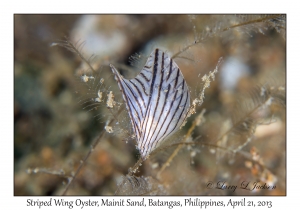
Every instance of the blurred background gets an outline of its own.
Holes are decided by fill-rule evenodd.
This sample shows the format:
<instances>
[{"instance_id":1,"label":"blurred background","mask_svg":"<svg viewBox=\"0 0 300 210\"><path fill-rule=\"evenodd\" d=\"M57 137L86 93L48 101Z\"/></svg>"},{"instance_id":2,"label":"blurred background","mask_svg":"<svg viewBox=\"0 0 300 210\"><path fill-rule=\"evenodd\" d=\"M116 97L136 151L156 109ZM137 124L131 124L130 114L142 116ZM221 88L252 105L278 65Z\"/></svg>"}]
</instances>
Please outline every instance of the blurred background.
<instances>
[{"instance_id":1,"label":"blurred background","mask_svg":"<svg viewBox=\"0 0 300 210\"><path fill-rule=\"evenodd\" d=\"M156 188L144 194L171 195L286 195L286 109L285 100L286 64L285 15L78 15L14 15L14 195L61 195L66 186L67 177L73 175L95 140L122 106L123 100L108 64L112 64L127 78L132 78L139 73L152 50L156 48L162 49L172 56L184 75L193 99L198 96L203 87L201 78L219 65L215 80L205 92L204 102L188 120L185 126L171 138L169 142L180 142L187 134L195 117L205 109L201 125L194 128L188 140L196 145L184 145L168 166L157 177L157 174L177 146L171 146L157 152L143 163L136 175ZM113 195L117 189L117 185L138 160L138 152L136 148L127 111L123 109L119 116L120 120L114 123L112 133L106 132L68 190L67 195ZM101 78L104 83L102 87L105 96L108 91L113 91L117 108L109 114L104 101L98 107L88 103L90 98L96 98ZM239 189L244 180L252 188L255 182L277 187L267 190L224 189L226 186L237 185ZM59 45L67 40L74 44L98 73L92 73L79 55ZM143 194L142 191L133 193L131 188L123 188L123 194ZM81 78L82 74L92 78L84 84ZM225 148L225 150L205 145L207 143Z\"/></svg>"}]
</instances>

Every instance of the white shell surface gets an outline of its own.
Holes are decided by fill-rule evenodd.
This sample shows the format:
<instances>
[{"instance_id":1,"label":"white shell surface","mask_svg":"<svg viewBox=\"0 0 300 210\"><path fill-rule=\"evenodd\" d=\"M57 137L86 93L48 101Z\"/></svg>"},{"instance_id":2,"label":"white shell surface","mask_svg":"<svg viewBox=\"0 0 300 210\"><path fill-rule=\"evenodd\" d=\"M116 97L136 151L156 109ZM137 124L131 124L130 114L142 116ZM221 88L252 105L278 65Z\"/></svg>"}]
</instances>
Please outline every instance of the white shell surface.
<instances>
[{"instance_id":1,"label":"white shell surface","mask_svg":"<svg viewBox=\"0 0 300 210\"><path fill-rule=\"evenodd\" d=\"M137 145L141 155L144 159L168 137L173 133L177 131L185 120L190 104L190 95L188 87L180 70L176 63L164 52L156 48L151 54L141 72L134 79L124 79L114 67L110 65L123 96L131 120L132 126L137 138Z\"/></svg>"}]
</instances>

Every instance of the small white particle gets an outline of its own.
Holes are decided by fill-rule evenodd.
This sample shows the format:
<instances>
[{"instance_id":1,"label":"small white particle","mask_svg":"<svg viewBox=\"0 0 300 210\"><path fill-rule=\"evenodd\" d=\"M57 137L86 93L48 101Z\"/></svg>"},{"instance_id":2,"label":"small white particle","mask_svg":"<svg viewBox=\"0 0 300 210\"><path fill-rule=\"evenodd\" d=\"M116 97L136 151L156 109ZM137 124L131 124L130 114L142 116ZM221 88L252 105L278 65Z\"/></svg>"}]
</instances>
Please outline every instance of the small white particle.
<instances>
[{"instance_id":1,"label":"small white particle","mask_svg":"<svg viewBox=\"0 0 300 210\"><path fill-rule=\"evenodd\" d=\"M265 104L268 106L270 106L272 104L273 98L274 97L270 97L266 102Z\"/></svg>"},{"instance_id":2,"label":"small white particle","mask_svg":"<svg viewBox=\"0 0 300 210\"><path fill-rule=\"evenodd\" d=\"M105 126L105 130L109 133L113 133L113 128L110 126Z\"/></svg>"},{"instance_id":3,"label":"small white particle","mask_svg":"<svg viewBox=\"0 0 300 210\"><path fill-rule=\"evenodd\" d=\"M89 77L85 75L82 75L81 77L81 81L86 82L88 82Z\"/></svg>"},{"instance_id":4,"label":"small white particle","mask_svg":"<svg viewBox=\"0 0 300 210\"><path fill-rule=\"evenodd\" d=\"M213 154L215 154L216 150L214 149L210 149L210 152Z\"/></svg>"},{"instance_id":5,"label":"small white particle","mask_svg":"<svg viewBox=\"0 0 300 210\"><path fill-rule=\"evenodd\" d=\"M116 103L114 100L114 96L112 91L110 91L108 95L106 96L108 96L107 103L107 107L109 108L113 108Z\"/></svg>"},{"instance_id":6,"label":"small white particle","mask_svg":"<svg viewBox=\"0 0 300 210\"><path fill-rule=\"evenodd\" d=\"M263 96L265 95L266 91L267 90L263 87L261 87L261 90L260 95Z\"/></svg>"},{"instance_id":7,"label":"small white particle","mask_svg":"<svg viewBox=\"0 0 300 210\"><path fill-rule=\"evenodd\" d=\"M159 165L159 163L155 162L157 163L153 163L151 167L153 168L151 169L154 169L158 167Z\"/></svg>"},{"instance_id":8,"label":"small white particle","mask_svg":"<svg viewBox=\"0 0 300 210\"><path fill-rule=\"evenodd\" d=\"M196 155L196 151L192 151L190 154L191 157L195 157Z\"/></svg>"},{"instance_id":9,"label":"small white particle","mask_svg":"<svg viewBox=\"0 0 300 210\"><path fill-rule=\"evenodd\" d=\"M92 76L83 75L80 77L82 82L88 82L90 78L91 79L94 79L94 77Z\"/></svg>"},{"instance_id":10,"label":"small white particle","mask_svg":"<svg viewBox=\"0 0 300 210\"><path fill-rule=\"evenodd\" d=\"M98 98L95 98L95 102L102 102L103 100L102 101L103 94L99 89L98 92Z\"/></svg>"}]
</instances>

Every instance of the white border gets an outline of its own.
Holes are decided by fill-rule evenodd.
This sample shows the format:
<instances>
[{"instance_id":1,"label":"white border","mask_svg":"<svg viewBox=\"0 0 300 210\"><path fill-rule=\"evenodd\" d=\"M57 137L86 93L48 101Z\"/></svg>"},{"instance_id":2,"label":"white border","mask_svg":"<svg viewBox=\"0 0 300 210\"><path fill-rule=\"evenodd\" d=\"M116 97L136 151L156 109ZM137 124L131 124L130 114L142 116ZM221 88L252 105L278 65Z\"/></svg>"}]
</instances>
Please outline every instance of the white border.
<instances>
[{"instance_id":1,"label":"white border","mask_svg":"<svg viewBox=\"0 0 300 210\"><path fill-rule=\"evenodd\" d=\"M49 197L13 197L13 132L13 98L14 94L13 87L13 36L13 14L18 13L127 13L198 13L276 13L287 13L287 95L288 99L287 112L287 175L287 196L275 197L246 197L246 199L257 201L260 200L271 200L274 204L272 209L281 209L290 206L299 206L299 185L299 148L299 120L297 116L299 112L299 66L298 62L299 58L299 35L298 31L299 25L298 5L289 2L261 1L201 1L197 0L191 1L170 1L168 2L160 0L152 1L80 1L60 1L56 0L46 1L37 1L28 0L24 1L6 1L1 4L1 31L0 35L2 43L1 47L2 52L1 60L4 65L1 65L1 73L2 77L0 90L2 99L1 108L1 159L1 187L0 206L4 209L26 209L26 202L28 198L45 199ZM227 201L230 197L213 197L210 199ZM163 197L163 199L178 199L183 200L187 197ZM72 200L77 199L77 197L66 197ZM243 197L231 197L237 200ZM98 197L93 197L90 199L101 199ZM203 197L203 199L208 199L211 197ZM55 209L68 209L66 207ZM83 199L88 199L88 197L83 197Z\"/></svg>"}]
</instances>

